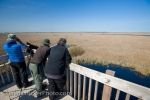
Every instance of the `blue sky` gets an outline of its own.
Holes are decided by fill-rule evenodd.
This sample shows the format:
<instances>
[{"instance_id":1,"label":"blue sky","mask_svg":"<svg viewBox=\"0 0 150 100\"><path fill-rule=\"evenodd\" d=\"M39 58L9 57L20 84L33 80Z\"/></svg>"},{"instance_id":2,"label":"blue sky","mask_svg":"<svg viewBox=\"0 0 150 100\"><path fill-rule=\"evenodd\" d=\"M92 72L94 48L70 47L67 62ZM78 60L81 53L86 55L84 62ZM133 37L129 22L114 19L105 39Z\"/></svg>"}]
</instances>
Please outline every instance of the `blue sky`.
<instances>
[{"instance_id":1,"label":"blue sky","mask_svg":"<svg viewBox=\"0 0 150 100\"><path fill-rule=\"evenodd\" d=\"M150 0L0 0L0 32L150 32Z\"/></svg>"}]
</instances>

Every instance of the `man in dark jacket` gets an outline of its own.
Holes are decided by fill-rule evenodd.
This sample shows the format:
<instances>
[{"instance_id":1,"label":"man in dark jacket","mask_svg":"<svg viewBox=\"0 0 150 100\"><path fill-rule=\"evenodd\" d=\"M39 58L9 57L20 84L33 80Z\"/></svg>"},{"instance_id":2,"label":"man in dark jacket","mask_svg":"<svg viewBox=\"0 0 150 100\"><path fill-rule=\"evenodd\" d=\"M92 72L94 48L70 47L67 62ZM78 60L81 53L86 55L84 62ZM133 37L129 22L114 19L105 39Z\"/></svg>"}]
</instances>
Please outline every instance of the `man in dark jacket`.
<instances>
[{"instance_id":1,"label":"man in dark jacket","mask_svg":"<svg viewBox=\"0 0 150 100\"><path fill-rule=\"evenodd\" d=\"M27 73L26 68L25 60L24 55L22 50L24 49L22 48L26 48L26 46L20 39L15 36L17 35L12 34L8 34L8 38L6 43L5 43L3 47L6 53L8 54L11 67L15 80L16 84L18 88L27 87L29 85Z\"/></svg>"},{"instance_id":2,"label":"man in dark jacket","mask_svg":"<svg viewBox=\"0 0 150 100\"><path fill-rule=\"evenodd\" d=\"M50 100L54 100L56 97L55 93L53 96L54 91L55 92L63 92L64 86L66 82L65 73L66 66L67 68L71 62L72 59L67 48L66 47L66 39L62 38L61 38L56 46L52 47L51 50L50 54L48 58L48 61L45 68L45 74L47 77L49 81L49 84L48 89L50 94L49 96Z\"/></svg>"},{"instance_id":3,"label":"man in dark jacket","mask_svg":"<svg viewBox=\"0 0 150 100\"><path fill-rule=\"evenodd\" d=\"M40 94L41 90L42 92L42 86L44 85L42 85L44 73L44 69L43 69L47 60L47 58L50 52L50 46L49 48L50 42L50 40L48 39L44 39L43 44L43 45L36 50L36 52L31 59L30 63L31 62L29 66L31 73L32 76L35 84L35 87L37 91L37 96L43 96L41 95Z\"/></svg>"}]
</instances>

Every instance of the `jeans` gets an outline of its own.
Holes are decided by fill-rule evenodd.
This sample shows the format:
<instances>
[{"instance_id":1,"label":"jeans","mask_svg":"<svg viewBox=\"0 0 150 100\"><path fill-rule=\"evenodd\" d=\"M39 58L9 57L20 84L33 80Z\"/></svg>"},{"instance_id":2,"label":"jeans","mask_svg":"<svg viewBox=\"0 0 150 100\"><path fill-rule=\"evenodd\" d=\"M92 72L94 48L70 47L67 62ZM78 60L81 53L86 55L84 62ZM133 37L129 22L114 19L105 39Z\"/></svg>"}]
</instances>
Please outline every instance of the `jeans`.
<instances>
[{"instance_id":1,"label":"jeans","mask_svg":"<svg viewBox=\"0 0 150 100\"><path fill-rule=\"evenodd\" d=\"M36 90L38 91L42 91L42 87L43 77L43 66L31 63L30 62L29 68L31 72L31 74L33 78L35 85Z\"/></svg>"},{"instance_id":2,"label":"jeans","mask_svg":"<svg viewBox=\"0 0 150 100\"><path fill-rule=\"evenodd\" d=\"M61 94L57 94L60 92L65 92L64 86L65 86L66 81L66 77L64 76L63 78L59 79L52 79L48 78L49 84L48 89L49 95L50 93L49 98L50 100L54 100L58 97L62 95ZM56 92L58 93L56 94L55 95Z\"/></svg>"},{"instance_id":3,"label":"jeans","mask_svg":"<svg viewBox=\"0 0 150 100\"><path fill-rule=\"evenodd\" d=\"M16 62L18 63L14 62L12 62L10 63L13 74L16 84L18 88L22 88L24 86L28 84L28 77L27 73L26 66L25 62L18 62L20 63Z\"/></svg>"}]
</instances>

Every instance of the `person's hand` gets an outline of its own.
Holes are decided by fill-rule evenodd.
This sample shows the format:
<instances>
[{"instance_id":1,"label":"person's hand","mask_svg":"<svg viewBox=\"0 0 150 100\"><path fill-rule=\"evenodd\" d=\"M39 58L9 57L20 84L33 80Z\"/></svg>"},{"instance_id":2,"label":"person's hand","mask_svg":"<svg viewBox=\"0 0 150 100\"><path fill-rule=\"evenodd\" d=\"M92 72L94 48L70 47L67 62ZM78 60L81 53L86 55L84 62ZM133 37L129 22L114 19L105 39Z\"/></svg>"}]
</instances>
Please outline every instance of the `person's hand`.
<instances>
[{"instance_id":1,"label":"person's hand","mask_svg":"<svg viewBox=\"0 0 150 100\"><path fill-rule=\"evenodd\" d=\"M17 42L21 42L21 40L17 37L15 39Z\"/></svg>"},{"instance_id":2,"label":"person's hand","mask_svg":"<svg viewBox=\"0 0 150 100\"><path fill-rule=\"evenodd\" d=\"M25 46L27 45L25 44L17 37L14 39L21 44Z\"/></svg>"},{"instance_id":3,"label":"person's hand","mask_svg":"<svg viewBox=\"0 0 150 100\"><path fill-rule=\"evenodd\" d=\"M26 43L27 45L31 45L31 43L27 42Z\"/></svg>"}]
</instances>

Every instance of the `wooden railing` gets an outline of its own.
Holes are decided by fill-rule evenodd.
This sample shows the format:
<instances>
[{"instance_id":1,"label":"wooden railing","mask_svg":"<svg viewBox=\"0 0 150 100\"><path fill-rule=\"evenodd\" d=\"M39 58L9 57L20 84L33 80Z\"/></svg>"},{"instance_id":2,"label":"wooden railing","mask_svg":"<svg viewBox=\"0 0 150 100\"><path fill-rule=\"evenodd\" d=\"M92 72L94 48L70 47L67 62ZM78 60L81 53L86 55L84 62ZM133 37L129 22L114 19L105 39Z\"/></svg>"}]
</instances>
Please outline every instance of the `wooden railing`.
<instances>
[{"instance_id":1,"label":"wooden railing","mask_svg":"<svg viewBox=\"0 0 150 100\"><path fill-rule=\"evenodd\" d=\"M0 57L0 87L8 84L15 81L14 80L13 74L11 69L9 59L8 61L8 56L7 55L3 55L1 56ZM27 59L27 56L26 57Z\"/></svg>"},{"instance_id":2,"label":"wooden railing","mask_svg":"<svg viewBox=\"0 0 150 100\"><path fill-rule=\"evenodd\" d=\"M108 75L104 73L99 72L85 67L75 64L72 63L70 66L70 70L68 71L67 84L68 90L72 95L75 99L80 100L90 100L92 99L97 100L98 94L99 96L98 91L100 91L98 87L99 83L104 84L103 91L103 92L100 99L105 100L110 100L111 96L114 96L115 96L115 100L118 100L120 95L120 92L122 92L126 93L125 100L130 100L130 96L133 96L138 98L136 99L143 100L150 100L150 88L145 87L128 81L114 77L115 76ZM116 91L117 91L115 95L114 94L112 95L111 92L111 88L116 89ZM111 73L111 71L107 71L107 73ZM114 74L113 71L112 74ZM94 87L94 91L93 89Z\"/></svg>"},{"instance_id":3,"label":"wooden railing","mask_svg":"<svg viewBox=\"0 0 150 100\"><path fill-rule=\"evenodd\" d=\"M115 72L107 70L106 73L107 74L103 73L87 68L73 63L71 63L69 69L68 71L67 69L67 91L70 92L71 95L74 99L79 100L96 100L100 99L105 100L110 100L112 96L117 100L120 98L121 92L122 92L126 93L125 100L130 100L131 95L132 96L136 97L140 100L150 100L150 88L139 85L113 76ZM1 71L0 75L2 82L3 85L7 83L6 82L3 75L6 74L5 77L6 75L7 80L11 81L11 78L12 74L10 70L4 70L6 66L9 68L9 62L0 65L0 71ZM115 89L117 93L113 94L112 94L112 89ZM4 62L5 56L1 56L0 59L1 62L2 58ZM13 83L13 80L12 81ZM100 87L102 88L99 88Z\"/></svg>"}]
</instances>

